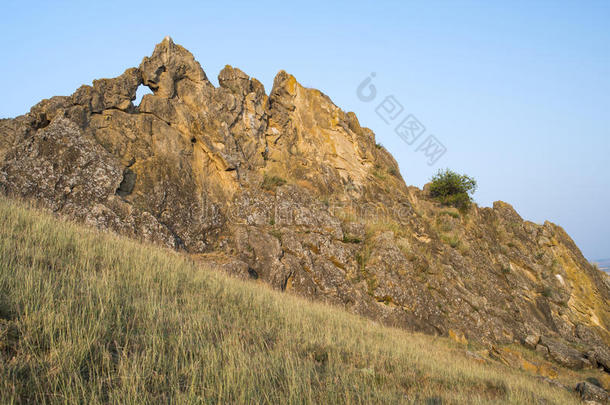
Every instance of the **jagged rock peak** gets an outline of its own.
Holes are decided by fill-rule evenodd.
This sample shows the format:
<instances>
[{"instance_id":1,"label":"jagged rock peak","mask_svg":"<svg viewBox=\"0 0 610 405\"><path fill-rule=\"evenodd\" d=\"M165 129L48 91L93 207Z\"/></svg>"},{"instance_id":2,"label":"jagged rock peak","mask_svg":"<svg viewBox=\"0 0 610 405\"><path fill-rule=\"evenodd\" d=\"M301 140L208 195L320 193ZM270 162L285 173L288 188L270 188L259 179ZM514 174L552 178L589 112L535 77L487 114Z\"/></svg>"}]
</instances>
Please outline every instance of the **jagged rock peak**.
<instances>
[{"instance_id":1,"label":"jagged rock peak","mask_svg":"<svg viewBox=\"0 0 610 405\"><path fill-rule=\"evenodd\" d=\"M210 84L204 71L191 53L180 45L175 44L170 37L166 37L163 41L155 46L152 56L144 58L139 67L142 77L143 82L146 86L150 87L152 91L162 97L171 98L175 97L175 86L176 82L186 78L197 84Z\"/></svg>"}]
</instances>

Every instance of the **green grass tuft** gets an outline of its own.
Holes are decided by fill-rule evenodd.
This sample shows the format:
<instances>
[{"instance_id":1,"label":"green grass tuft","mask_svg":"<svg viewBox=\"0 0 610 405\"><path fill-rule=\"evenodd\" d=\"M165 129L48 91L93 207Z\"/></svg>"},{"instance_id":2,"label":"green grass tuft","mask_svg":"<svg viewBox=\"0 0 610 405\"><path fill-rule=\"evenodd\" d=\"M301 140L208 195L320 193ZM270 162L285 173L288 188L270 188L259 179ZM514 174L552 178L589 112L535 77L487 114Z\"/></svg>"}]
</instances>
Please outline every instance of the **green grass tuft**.
<instances>
[{"instance_id":1,"label":"green grass tuft","mask_svg":"<svg viewBox=\"0 0 610 405\"><path fill-rule=\"evenodd\" d=\"M461 217L460 216L459 212L455 211L448 210L444 210L439 214L443 215L447 215L449 216L457 219Z\"/></svg>"},{"instance_id":2,"label":"green grass tuft","mask_svg":"<svg viewBox=\"0 0 610 405\"><path fill-rule=\"evenodd\" d=\"M261 186L264 190L271 191L275 190L277 187L281 187L282 185L286 184L286 180L280 177L274 175L270 176L266 174L265 173L263 180L263 182Z\"/></svg>"},{"instance_id":3,"label":"green grass tuft","mask_svg":"<svg viewBox=\"0 0 610 405\"><path fill-rule=\"evenodd\" d=\"M348 234L344 234L343 238L343 242L346 243L350 243L357 244L362 242L363 241L359 238Z\"/></svg>"},{"instance_id":4,"label":"green grass tuft","mask_svg":"<svg viewBox=\"0 0 610 405\"><path fill-rule=\"evenodd\" d=\"M441 235L441 240L453 248L457 248L459 247L461 242L460 241L459 237L455 235Z\"/></svg>"}]
</instances>

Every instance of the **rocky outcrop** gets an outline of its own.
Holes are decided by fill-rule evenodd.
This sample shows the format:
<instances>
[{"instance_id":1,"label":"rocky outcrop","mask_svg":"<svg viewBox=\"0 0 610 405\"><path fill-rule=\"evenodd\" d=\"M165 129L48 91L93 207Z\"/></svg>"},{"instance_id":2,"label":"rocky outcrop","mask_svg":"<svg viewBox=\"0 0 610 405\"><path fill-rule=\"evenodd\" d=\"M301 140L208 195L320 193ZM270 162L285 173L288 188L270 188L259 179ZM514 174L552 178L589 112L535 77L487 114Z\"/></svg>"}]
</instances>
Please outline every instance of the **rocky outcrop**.
<instances>
[{"instance_id":1,"label":"rocky outcrop","mask_svg":"<svg viewBox=\"0 0 610 405\"><path fill-rule=\"evenodd\" d=\"M20 118L0 121L0 189L4 194L37 201L54 212L106 229L185 251L239 276L256 279L283 290L344 306L352 311L392 325L433 334L460 336L460 340L488 343L522 342L564 364L576 367L608 367L610 291L603 274L588 263L562 228L548 222L540 225L523 220L510 205L499 201L491 208L473 206L467 214L441 206L420 189L406 186L390 153L376 144L373 132L360 126L355 114L344 112L320 91L303 87L288 73L280 71L268 96L261 83L229 65L219 73L219 87L213 86L199 64L189 52L166 37L137 68L129 68L118 78L97 80L90 86L82 86L71 96L45 99ZM133 104L138 86L148 86L154 94L145 95L138 106Z\"/></svg>"}]
</instances>

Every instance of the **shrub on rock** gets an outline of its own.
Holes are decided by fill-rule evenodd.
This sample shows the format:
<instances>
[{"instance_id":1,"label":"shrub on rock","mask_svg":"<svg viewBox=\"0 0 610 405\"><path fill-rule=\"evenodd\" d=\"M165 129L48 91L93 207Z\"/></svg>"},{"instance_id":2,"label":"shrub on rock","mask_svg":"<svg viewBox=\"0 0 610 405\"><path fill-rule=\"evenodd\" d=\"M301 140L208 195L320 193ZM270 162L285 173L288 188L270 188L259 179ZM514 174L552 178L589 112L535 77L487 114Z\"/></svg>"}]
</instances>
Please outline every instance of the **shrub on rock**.
<instances>
[{"instance_id":1,"label":"shrub on rock","mask_svg":"<svg viewBox=\"0 0 610 405\"><path fill-rule=\"evenodd\" d=\"M453 206L461 210L467 209L472 201L471 195L476 191L477 183L475 179L466 175L461 175L448 169L438 171L436 175L432 177L431 182L428 187L429 195L445 205Z\"/></svg>"}]
</instances>

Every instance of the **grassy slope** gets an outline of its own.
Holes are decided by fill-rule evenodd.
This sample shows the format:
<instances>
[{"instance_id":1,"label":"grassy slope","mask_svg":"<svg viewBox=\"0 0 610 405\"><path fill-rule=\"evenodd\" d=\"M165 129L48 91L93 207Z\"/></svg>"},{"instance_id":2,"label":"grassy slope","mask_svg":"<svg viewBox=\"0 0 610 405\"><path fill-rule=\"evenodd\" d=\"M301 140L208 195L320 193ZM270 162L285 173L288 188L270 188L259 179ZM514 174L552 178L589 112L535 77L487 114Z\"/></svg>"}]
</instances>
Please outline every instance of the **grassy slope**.
<instances>
[{"instance_id":1,"label":"grassy slope","mask_svg":"<svg viewBox=\"0 0 610 405\"><path fill-rule=\"evenodd\" d=\"M228 403L403 403L407 402L440 403L433 398L442 398L445 403L480 403L489 402L530 403L542 398L552 403L576 402L575 395L542 383L524 373L492 364L480 364L465 356L462 349L450 341L388 328L333 308L269 290L261 284L238 281L196 264L180 254L59 221L38 211L0 199L0 403L22 402L89 403Z\"/></svg>"}]
</instances>

